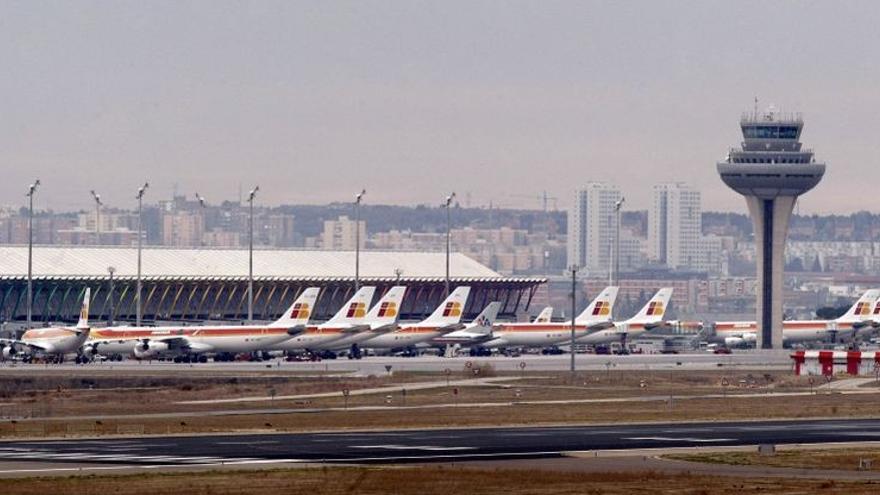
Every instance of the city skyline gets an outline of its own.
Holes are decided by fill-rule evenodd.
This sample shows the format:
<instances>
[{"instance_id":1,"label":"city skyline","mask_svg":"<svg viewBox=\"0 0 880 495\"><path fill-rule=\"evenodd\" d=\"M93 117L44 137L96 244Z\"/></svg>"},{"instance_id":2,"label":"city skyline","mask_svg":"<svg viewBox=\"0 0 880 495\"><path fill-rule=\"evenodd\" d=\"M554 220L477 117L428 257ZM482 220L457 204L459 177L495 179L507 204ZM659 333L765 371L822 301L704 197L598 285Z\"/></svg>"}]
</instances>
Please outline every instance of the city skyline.
<instances>
[{"instance_id":1,"label":"city skyline","mask_svg":"<svg viewBox=\"0 0 880 495\"><path fill-rule=\"evenodd\" d=\"M773 102L782 110L802 112L811 123L804 137L833 168L817 190L799 204L803 213L841 213L878 209L846 198L870 198L880 173L870 164L876 154L877 100L876 5L867 1L832 4L683 2L672 8L663 4L563 3L547 10L525 3L476 3L463 10L454 4L192 3L113 4L82 2L62 4L27 3L0 5L5 24L0 51L11 75L0 83L6 95L0 145L7 180L0 184L0 204L16 205L35 176L43 180L36 207L65 210L90 207L89 189L99 190L108 204L129 207L142 180L151 181L150 197L197 189L208 198L235 197L238 191L262 183L260 202L267 204L344 202L365 186L369 201L387 204L434 204L451 191L471 194L473 205L537 205L544 190L566 209L575 188L594 180L612 180L626 189L628 208L647 210L655 182L686 180L704 192L706 211L744 211L742 199L724 189L712 166L737 137L736 116L751 109L756 95L762 109ZM747 37L716 36L732 30L750 33ZM778 29L796 8L799 19ZM750 74L774 74L756 80Z\"/></svg>"}]
</instances>

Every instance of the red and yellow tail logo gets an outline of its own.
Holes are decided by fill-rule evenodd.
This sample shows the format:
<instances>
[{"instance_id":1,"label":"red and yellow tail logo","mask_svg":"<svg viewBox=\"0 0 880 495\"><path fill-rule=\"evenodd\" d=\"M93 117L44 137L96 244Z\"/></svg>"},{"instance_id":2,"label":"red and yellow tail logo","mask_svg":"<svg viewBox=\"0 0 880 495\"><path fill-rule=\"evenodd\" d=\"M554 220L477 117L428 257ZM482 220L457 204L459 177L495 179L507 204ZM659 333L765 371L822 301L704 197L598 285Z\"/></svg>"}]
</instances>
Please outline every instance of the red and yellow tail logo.
<instances>
[{"instance_id":1,"label":"red and yellow tail logo","mask_svg":"<svg viewBox=\"0 0 880 495\"><path fill-rule=\"evenodd\" d=\"M351 303L346 316L349 318L363 318L366 314L366 304L362 302L355 302Z\"/></svg>"},{"instance_id":2,"label":"red and yellow tail logo","mask_svg":"<svg viewBox=\"0 0 880 495\"><path fill-rule=\"evenodd\" d=\"M854 314L857 315L866 315L870 314L870 307L869 303L865 302L858 302L856 306ZM876 314L876 308L875 311Z\"/></svg>"},{"instance_id":3,"label":"red and yellow tail logo","mask_svg":"<svg viewBox=\"0 0 880 495\"><path fill-rule=\"evenodd\" d=\"M446 304L443 313L443 317L457 317L461 316L461 303L457 302L450 302Z\"/></svg>"},{"instance_id":4,"label":"red and yellow tail logo","mask_svg":"<svg viewBox=\"0 0 880 495\"><path fill-rule=\"evenodd\" d=\"M378 313L378 317L393 317L397 316L397 304L394 302L382 302L379 309Z\"/></svg>"},{"instance_id":5,"label":"red and yellow tail logo","mask_svg":"<svg viewBox=\"0 0 880 495\"><path fill-rule=\"evenodd\" d=\"M610 314L610 303L607 301L598 301L595 306L592 312L592 316L606 316Z\"/></svg>"},{"instance_id":6,"label":"red and yellow tail logo","mask_svg":"<svg viewBox=\"0 0 880 495\"><path fill-rule=\"evenodd\" d=\"M651 301L648 308L647 313L648 316L659 316L663 315L664 309L662 302L655 301Z\"/></svg>"},{"instance_id":7,"label":"red and yellow tail logo","mask_svg":"<svg viewBox=\"0 0 880 495\"><path fill-rule=\"evenodd\" d=\"M308 303L296 303L293 307L290 316L291 319L305 319L309 317L310 312Z\"/></svg>"}]
</instances>

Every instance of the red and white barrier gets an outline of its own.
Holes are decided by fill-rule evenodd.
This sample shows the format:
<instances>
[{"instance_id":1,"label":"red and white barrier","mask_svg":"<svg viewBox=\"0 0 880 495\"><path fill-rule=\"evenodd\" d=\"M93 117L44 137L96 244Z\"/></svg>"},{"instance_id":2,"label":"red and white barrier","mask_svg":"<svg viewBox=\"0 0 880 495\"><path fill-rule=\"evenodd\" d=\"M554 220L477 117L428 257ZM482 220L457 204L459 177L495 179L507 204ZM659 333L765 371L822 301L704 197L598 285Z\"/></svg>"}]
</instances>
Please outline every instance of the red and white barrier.
<instances>
[{"instance_id":1,"label":"red and white barrier","mask_svg":"<svg viewBox=\"0 0 880 495\"><path fill-rule=\"evenodd\" d=\"M816 351L802 350L791 353L791 357L794 362L794 369L795 375L823 375L827 376L842 373L853 375L875 375L880 368L880 351L863 352L859 351L836 351L820 350Z\"/></svg>"}]
</instances>

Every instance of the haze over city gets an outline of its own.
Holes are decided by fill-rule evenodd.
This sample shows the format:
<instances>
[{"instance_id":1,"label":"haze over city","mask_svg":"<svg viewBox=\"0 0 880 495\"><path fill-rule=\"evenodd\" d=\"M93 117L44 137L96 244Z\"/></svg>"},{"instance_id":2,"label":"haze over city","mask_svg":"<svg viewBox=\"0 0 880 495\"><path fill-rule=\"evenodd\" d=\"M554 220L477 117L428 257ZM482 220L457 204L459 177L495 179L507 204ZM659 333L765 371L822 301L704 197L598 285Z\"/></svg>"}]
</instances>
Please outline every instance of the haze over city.
<instances>
[{"instance_id":1,"label":"haze over city","mask_svg":"<svg viewBox=\"0 0 880 495\"><path fill-rule=\"evenodd\" d=\"M878 146L878 8L875 2L693 2L592 2L262 2L258 3L172 2L7 2L0 5L0 53L8 76L0 80L3 93L0 152L3 163L2 204L23 205L25 188L37 176L44 180L37 207L70 210L90 208L89 189L100 190L108 205L132 208L135 189L147 178L154 198L198 191L213 201L238 198L238 191L260 183L262 204L348 202L360 186L369 189L368 202L396 204L438 204L448 191L470 192L473 206L540 207L522 197L548 192L564 208L571 204L575 186L599 179L619 185L630 209L648 209L653 183L682 180L703 191L703 209L745 212L744 200L720 183L714 164L741 140L737 119L755 104L804 113L803 143L829 166L823 183L800 200L800 213L877 210L871 202L880 174L874 163Z\"/></svg>"}]
</instances>

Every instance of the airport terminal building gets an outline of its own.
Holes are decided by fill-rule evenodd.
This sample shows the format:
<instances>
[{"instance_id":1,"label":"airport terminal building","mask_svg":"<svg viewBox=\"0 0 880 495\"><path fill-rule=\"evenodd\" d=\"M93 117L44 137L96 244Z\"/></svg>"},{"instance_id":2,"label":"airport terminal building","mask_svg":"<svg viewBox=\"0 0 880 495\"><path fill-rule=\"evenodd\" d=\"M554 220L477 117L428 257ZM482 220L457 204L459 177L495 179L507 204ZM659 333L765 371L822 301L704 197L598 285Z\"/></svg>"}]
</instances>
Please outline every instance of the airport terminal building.
<instances>
[{"instance_id":1,"label":"airport terminal building","mask_svg":"<svg viewBox=\"0 0 880 495\"><path fill-rule=\"evenodd\" d=\"M189 249L150 247L142 250L143 321L147 324L157 321L182 321L195 323L207 320L241 321L247 318L248 251L240 249ZM33 251L33 321L37 324L77 321L81 297L86 287L90 287L92 296L91 319L99 325L111 319L116 322L135 322L137 255L133 248L103 247L36 246ZM275 320L306 287L316 286L322 289L314 314L316 320L328 319L354 292L355 252L335 251L254 249L254 320ZM409 287L400 312L403 320L422 319L445 298L445 252L391 252L363 251L360 255L361 284L377 286L376 300L390 287L399 283ZM450 263L451 286L469 285L473 288L464 315L465 319L474 318L489 301L502 302L501 317L511 319L527 311L538 288L545 279L504 277L462 254L452 253ZM22 322L26 321L27 246L0 246L0 322ZM113 270L111 285L110 266Z\"/></svg>"}]
</instances>

